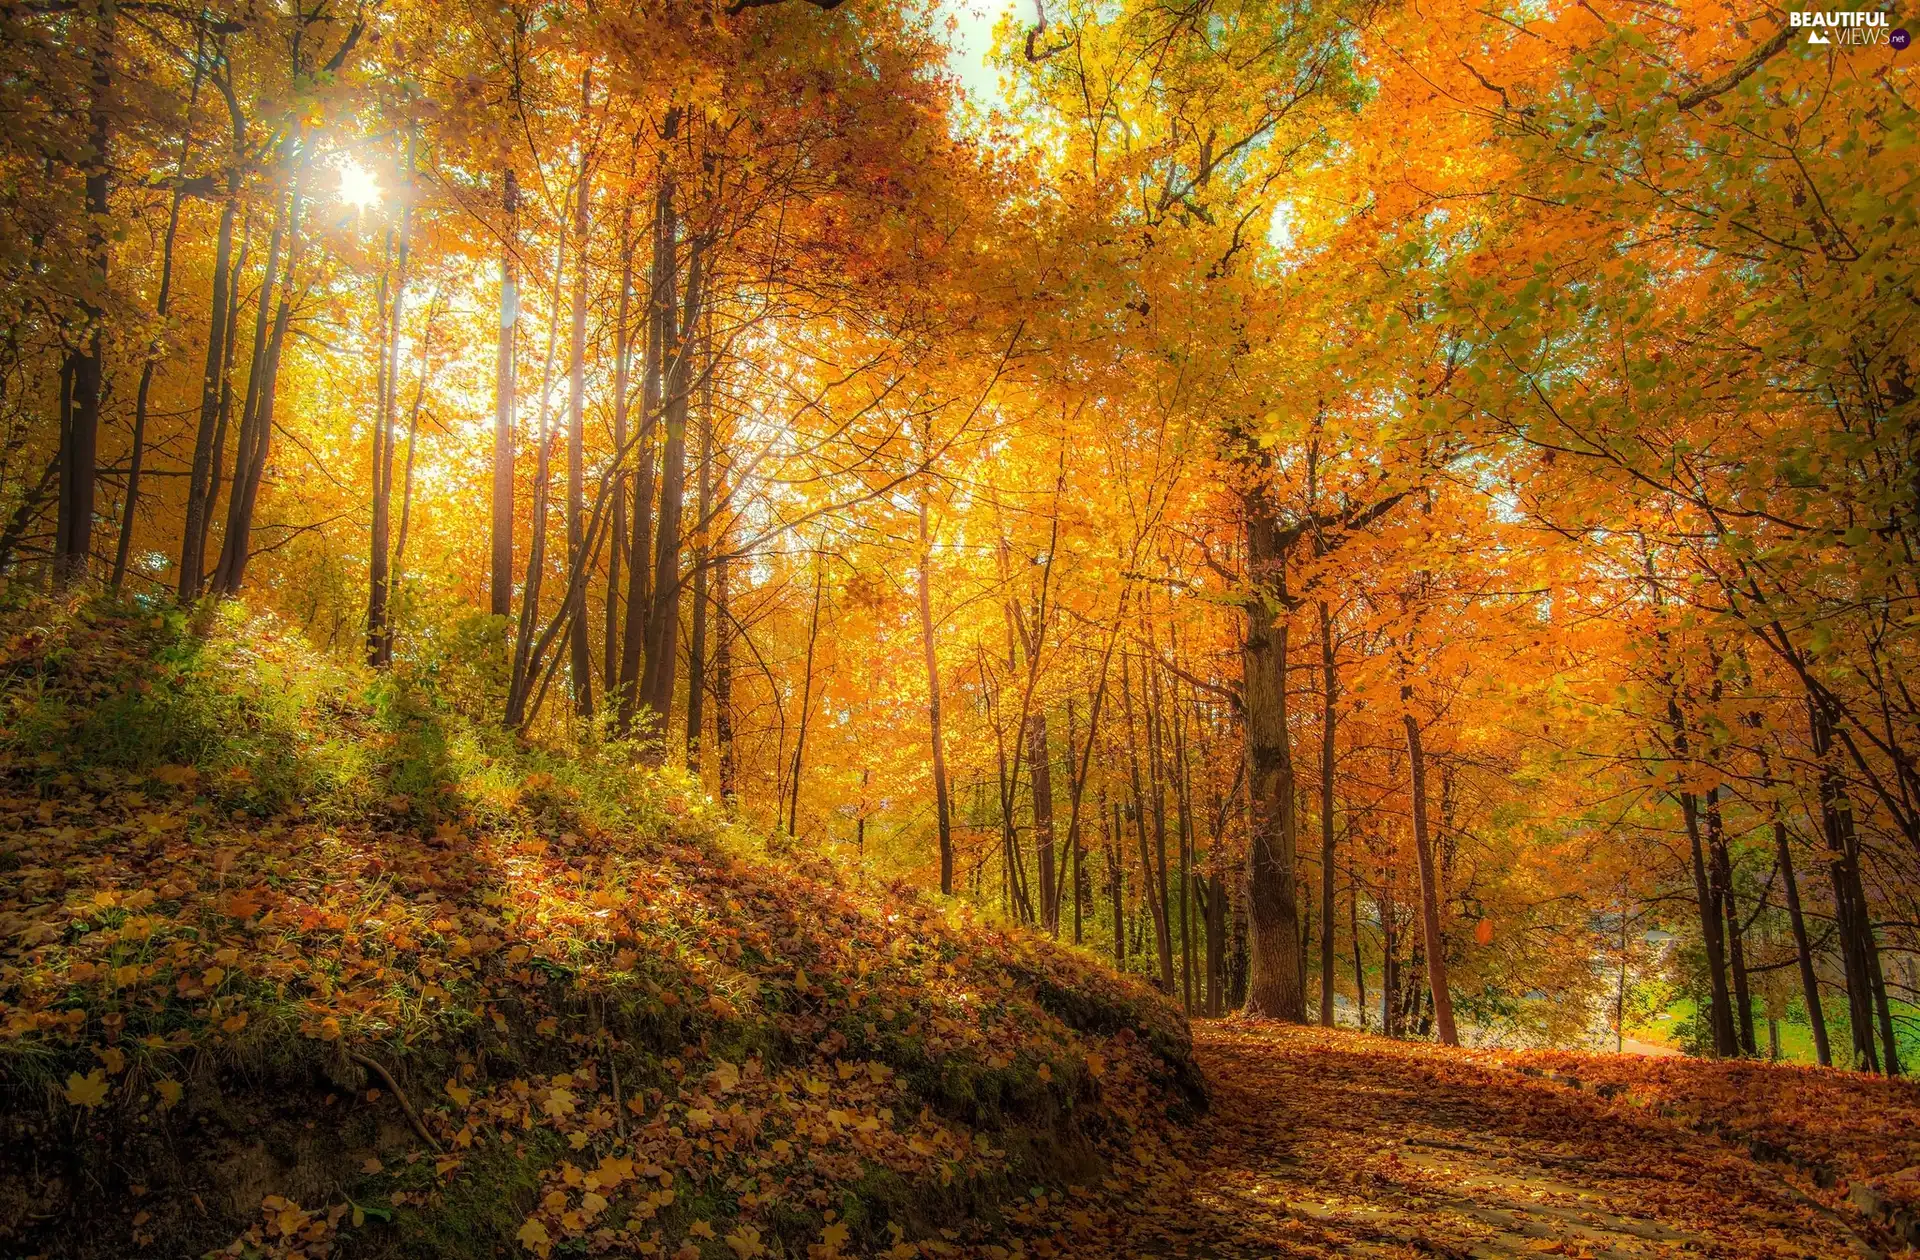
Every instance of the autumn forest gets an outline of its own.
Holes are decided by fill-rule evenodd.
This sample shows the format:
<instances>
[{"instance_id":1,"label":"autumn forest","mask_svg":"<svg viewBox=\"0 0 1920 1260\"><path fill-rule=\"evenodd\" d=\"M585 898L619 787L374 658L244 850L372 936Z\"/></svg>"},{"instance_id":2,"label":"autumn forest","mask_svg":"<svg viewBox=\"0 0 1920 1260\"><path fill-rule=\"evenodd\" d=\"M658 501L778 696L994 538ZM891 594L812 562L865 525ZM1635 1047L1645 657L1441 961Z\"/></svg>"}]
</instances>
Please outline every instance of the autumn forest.
<instances>
[{"instance_id":1,"label":"autumn forest","mask_svg":"<svg viewBox=\"0 0 1920 1260\"><path fill-rule=\"evenodd\" d=\"M1444 1255L1887 1254L1920 1239L1920 949L1920 87L1898 14L1876 8L1810 42L1800 13L1721 0L1141 0L898 4L861 0L0 0L0 1238L10 1254L236 1256ZM1476 1142L1535 1152L1528 1184ZM1541 1210L1604 1195L1596 1220Z\"/></svg>"}]
</instances>

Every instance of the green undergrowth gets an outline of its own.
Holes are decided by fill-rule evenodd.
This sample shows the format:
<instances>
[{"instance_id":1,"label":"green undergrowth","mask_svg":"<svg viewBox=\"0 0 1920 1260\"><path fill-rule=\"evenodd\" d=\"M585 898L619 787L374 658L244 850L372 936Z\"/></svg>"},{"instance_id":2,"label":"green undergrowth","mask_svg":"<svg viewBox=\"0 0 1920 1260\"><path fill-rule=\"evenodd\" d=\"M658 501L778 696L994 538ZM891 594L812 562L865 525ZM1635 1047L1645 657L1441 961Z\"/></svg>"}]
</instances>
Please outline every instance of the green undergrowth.
<instances>
[{"instance_id":1,"label":"green undergrowth","mask_svg":"<svg viewBox=\"0 0 1920 1260\"><path fill-rule=\"evenodd\" d=\"M0 1245L8 1255L509 1256L629 1254L715 1257L964 1254L1030 1208L1112 1184L1205 1100L1178 1013L1147 989L1071 952L800 852L773 853L679 772L644 770L633 746L595 737L543 747L462 712L456 700L479 690L448 661L377 676L329 663L271 620L243 610L31 601L0 614Z\"/></svg>"}]
</instances>

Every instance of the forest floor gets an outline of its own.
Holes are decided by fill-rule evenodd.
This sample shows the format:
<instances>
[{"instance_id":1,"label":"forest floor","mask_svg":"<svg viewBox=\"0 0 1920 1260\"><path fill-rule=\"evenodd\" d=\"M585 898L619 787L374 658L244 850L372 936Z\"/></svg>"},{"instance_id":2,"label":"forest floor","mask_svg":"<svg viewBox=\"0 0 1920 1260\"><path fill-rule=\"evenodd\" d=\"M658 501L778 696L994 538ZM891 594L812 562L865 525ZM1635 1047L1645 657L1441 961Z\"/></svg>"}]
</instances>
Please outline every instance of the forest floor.
<instances>
[{"instance_id":1,"label":"forest floor","mask_svg":"<svg viewBox=\"0 0 1920 1260\"><path fill-rule=\"evenodd\" d=\"M1684 1255L1822 1258L1898 1254L1901 1245L1839 1196L1782 1165L1757 1161L1747 1144L1722 1140L1620 1094L1611 1098L1525 1075L1497 1058L1363 1035L1229 1020L1194 1023L1194 1046L1214 1095L1209 1118L1193 1131L1185 1194L1138 1197L1115 1254L1225 1258L1262 1256L1629 1257Z\"/></svg>"}]
</instances>

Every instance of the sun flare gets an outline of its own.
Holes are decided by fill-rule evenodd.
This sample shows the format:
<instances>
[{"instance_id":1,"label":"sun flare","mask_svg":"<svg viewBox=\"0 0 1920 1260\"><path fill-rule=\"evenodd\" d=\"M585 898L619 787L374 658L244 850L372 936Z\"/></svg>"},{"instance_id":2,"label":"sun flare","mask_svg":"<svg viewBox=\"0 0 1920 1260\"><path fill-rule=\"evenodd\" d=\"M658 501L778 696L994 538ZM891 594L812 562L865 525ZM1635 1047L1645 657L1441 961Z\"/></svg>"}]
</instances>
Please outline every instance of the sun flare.
<instances>
[{"instance_id":1,"label":"sun flare","mask_svg":"<svg viewBox=\"0 0 1920 1260\"><path fill-rule=\"evenodd\" d=\"M339 177L339 196L345 204L356 210L365 210L380 202L381 191L374 173L349 158L342 158L338 165Z\"/></svg>"}]
</instances>

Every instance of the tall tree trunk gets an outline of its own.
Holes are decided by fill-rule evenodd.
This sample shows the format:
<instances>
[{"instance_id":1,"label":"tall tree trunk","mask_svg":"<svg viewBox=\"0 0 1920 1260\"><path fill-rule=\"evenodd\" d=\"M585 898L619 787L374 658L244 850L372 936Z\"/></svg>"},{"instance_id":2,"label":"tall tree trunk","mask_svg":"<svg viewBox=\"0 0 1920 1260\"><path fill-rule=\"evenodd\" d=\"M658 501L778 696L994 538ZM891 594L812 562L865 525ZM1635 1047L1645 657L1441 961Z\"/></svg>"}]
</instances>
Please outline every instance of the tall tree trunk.
<instances>
[{"instance_id":1,"label":"tall tree trunk","mask_svg":"<svg viewBox=\"0 0 1920 1260\"><path fill-rule=\"evenodd\" d=\"M81 300L83 347L68 351L73 393L61 427L62 479L54 547L53 575L56 586L63 587L87 579L92 557L98 437L105 380L105 331L108 260L107 229L109 203L111 91L115 38L115 0L97 0L90 59L92 73L88 107L88 153L85 166L84 195L88 218L86 253L87 290Z\"/></svg>"},{"instance_id":2,"label":"tall tree trunk","mask_svg":"<svg viewBox=\"0 0 1920 1260\"><path fill-rule=\"evenodd\" d=\"M1823 826L1831 855L1830 868L1836 907L1836 923L1842 946L1843 969L1846 977L1855 1069L1884 1070L1891 1076L1901 1071L1889 1013L1876 998L1884 984L1860 867L1860 849L1851 804L1833 757L1833 721L1817 699L1809 699L1813 752L1820 763L1819 794ZM1885 1061L1876 1052L1873 1033L1878 1021Z\"/></svg>"},{"instance_id":3,"label":"tall tree trunk","mask_svg":"<svg viewBox=\"0 0 1920 1260\"><path fill-rule=\"evenodd\" d=\"M1355 1003L1360 1029L1363 1033L1367 1031L1367 1015L1364 961L1358 906L1358 875L1350 871L1349 893L1350 942L1352 950L1355 985Z\"/></svg>"},{"instance_id":4,"label":"tall tree trunk","mask_svg":"<svg viewBox=\"0 0 1920 1260\"><path fill-rule=\"evenodd\" d=\"M940 679L930 595L932 558L927 494L923 492L918 503L918 533L917 602L928 691L928 709L940 868L941 895L953 895L954 858L947 770L944 746Z\"/></svg>"},{"instance_id":5,"label":"tall tree trunk","mask_svg":"<svg viewBox=\"0 0 1920 1260\"><path fill-rule=\"evenodd\" d=\"M1172 977L1170 943L1166 915L1165 882L1157 881L1147 828L1146 803L1141 776L1128 664L1123 656L1122 665L1123 697L1129 764L1134 802L1133 807L1142 868L1141 895L1151 915L1161 983L1170 995L1172 988ZM1151 715L1146 718L1151 728ZM1151 749L1151 732L1149 728L1150 753Z\"/></svg>"},{"instance_id":6,"label":"tall tree trunk","mask_svg":"<svg viewBox=\"0 0 1920 1260\"><path fill-rule=\"evenodd\" d=\"M788 806L787 832L790 837L797 836L797 813L805 743L809 727L814 663L824 580L824 560L816 555L815 564L815 583L806 650L800 712L790 778L790 794Z\"/></svg>"},{"instance_id":7,"label":"tall tree trunk","mask_svg":"<svg viewBox=\"0 0 1920 1260\"><path fill-rule=\"evenodd\" d=\"M402 195L402 213L389 302L382 314L383 323L379 395L372 481L373 510L369 560L370 574L367 637L368 664L376 668L390 667L392 656L392 631L390 621L391 572L389 543L399 368L399 344L404 312L412 216L412 190L416 138L410 130L408 141L405 190Z\"/></svg>"},{"instance_id":8,"label":"tall tree trunk","mask_svg":"<svg viewBox=\"0 0 1920 1260\"><path fill-rule=\"evenodd\" d=\"M1394 858L1398 855L1390 853L1382 871L1382 888L1379 906L1383 935L1382 958L1382 1032L1389 1037L1398 1037L1400 1029L1397 1014L1398 969L1397 908L1394 892Z\"/></svg>"},{"instance_id":9,"label":"tall tree trunk","mask_svg":"<svg viewBox=\"0 0 1920 1260\"><path fill-rule=\"evenodd\" d=\"M646 657L642 673L642 702L663 724L670 710L675 687L682 580L680 571L682 522L685 491L685 442L694 354L693 330L697 325L703 301L703 248L698 238L691 245L683 312L667 311L667 320L673 330L663 414L666 426L662 457L653 581L653 607L649 621ZM655 755L665 755L663 742Z\"/></svg>"},{"instance_id":10,"label":"tall tree trunk","mask_svg":"<svg viewBox=\"0 0 1920 1260\"><path fill-rule=\"evenodd\" d=\"M1721 813L1719 788L1708 788L1705 798L1705 818L1709 857L1712 863L1710 878L1716 890L1724 920L1729 964L1732 981L1732 997L1736 1034L1742 1053L1757 1055L1757 1044L1738 908L1734 890L1731 862Z\"/></svg>"},{"instance_id":11,"label":"tall tree trunk","mask_svg":"<svg viewBox=\"0 0 1920 1260\"><path fill-rule=\"evenodd\" d=\"M613 442L617 460L623 461L614 469L610 523L611 542L606 590L602 658L603 685L617 707L621 637L622 562L630 544L627 511L628 472L623 464L628 454L630 372L632 340L630 322L634 243L632 238L633 200L631 195L624 199L619 237L619 290L616 307L613 400Z\"/></svg>"},{"instance_id":12,"label":"tall tree trunk","mask_svg":"<svg viewBox=\"0 0 1920 1260\"><path fill-rule=\"evenodd\" d=\"M116 594L122 589L130 556L139 497L151 385L156 372L160 347L165 337L169 311L176 241L185 194L186 166L191 152L192 122L203 77L204 59L204 25L197 34L193 73L176 162L176 183L171 195L167 226L163 236L161 273L155 307L157 330L147 345L137 392L123 517L110 584Z\"/></svg>"},{"instance_id":13,"label":"tall tree trunk","mask_svg":"<svg viewBox=\"0 0 1920 1260\"><path fill-rule=\"evenodd\" d=\"M1305 1022L1305 1003L1300 980L1299 916L1295 896L1296 813L1295 789L1286 706L1287 639L1284 547L1278 523L1258 488L1243 495L1251 595L1244 603L1246 622L1243 655L1246 750L1251 811L1247 873L1250 971L1247 1010L1253 1014L1294 1022Z\"/></svg>"},{"instance_id":14,"label":"tall tree trunk","mask_svg":"<svg viewBox=\"0 0 1920 1260\"><path fill-rule=\"evenodd\" d=\"M1321 644L1322 692L1320 821L1321 825L1321 954L1320 1023L1326 1027L1334 1027L1334 919L1336 831L1334 823L1338 677L1330 609L1325 599L1317 603Z\"/></svg>"},{"instance_id":15,"label":"tall tree trunk","mask_svg":"<svg viewBox=\"0 0 1920 1260\"><path fill-rule=\"evenodd\" d=\"M1440 920L1440 896L1428 826L1425 755L1419 725L1412 712L1403 712L1411 771L1413 829L1420 885L1424 953L1439 1039L1443 1045L1458 1045L1447 977L1444 940Z\"/></svg>"},{"instance_id":16,"label":"tall tree trunk","mask_svg":"<svg viewBox=\"0 0 1920 1260\"><path fill-rule=\"evenodd\" d=\"M1679 795L1684 824L1689 838L1696 899L1709 973L1710 1005L1709 1015L1715 1055L1730 1058L1738 1052L1725 971L1723 925L1709 875L1700 829L1698 798L1691 790L1683 790Z\"/></svg>"},{"instance_id":17,"label":"tall tree trunk","mask_svg":"<svg viewBox=\"0 0 1920 1260\"><path fill-rule=\"evenodd\" d=\"M701 775L703 758L704 706L706 683L706 645L708 618L708 567L710 551L707 541L713 507L713 474L714 438L712 380L710 372L706 374L700 425L700 440L697 473L696 527L691 608L692 622L689 646L686 761L696 778ZM864 805L860 825L864 831Z\"/></svg>"},{"instance_id":18,"label":"tall tree trunk","mask_svg":"<svg viewBox=\"0 0 1920 1260\"><path fill-rule=\"evenodd\" d=\"M258 494L271 450L279 363L290 321L297 268L301 252L301 220L304 176L312 155L300 132L291 137L293 150L298 152L285 215L285 262L270 332L263 328L271 281L263 281L260 297L262 325L256 329L256 351L237 443L225 534L212 588L218 596L230 598L240 593L251 552L251 531ZM274 274L278 251L270 246L267 276Z\"/></svg>"},{"instance_id":19,"label":"tall tree trunk","mask_svg":"<svg viewBox=\"0 0 1920 1260\"><path fill-rule=\"evenodd\" d=\"M628 553L629 570L620 662L617 726L622 733L631 733L636 715L644 702L644 675L653 609L653 527L654 467L653 432L660 417L678 292L675 187L671 167L663 156L657 173L651 231L647 314L642 376L642 412L634 496L632 530ZM677 136L680 112L677 106L667 110L662 129L663 139L669 146Z\"/></svg>"},{"instance_id":20,"label":"tall tree trunk","mask_svg":"<svg viewBox=\"0 0 1920 1260\"><path fill-rule=\"evenodd\" d=\"M502 178L503 231L500 254L500 290L496 352L495 405L493 439L490 552L490 613L498 618L512 615L514 531L514 421L516 405L516 359L519 304L517 215L519 194L515 173L509 168Z\"/></svg>"},{"instance_id":21,"label":"tall tree trunk","mask_svg":"<svg viewBox=\"0 0 1920 1260\"><path fill-rule=\"evenodd\" d=\"M123 514L109 586L117 594L123 587L130 556L141 484L150 393L168 315L176 240L184 197L184 185L176 184L171 197L167 226L163 236L161 273L155 307L156 320L160 327L148 344L137 389ZM182 153L178 164L177 179L185 179L186 141L183 137Z\"/></svg>"},{"instance_id":22,"label":"tall tree trunk","mask_svg":"<svg viewBox=\"0 0 1920 1260\"><path fill-rule=\"evenodd\" d=\"M536 463L528 559L514 641L508 697L503 723L509 730L519 730L525 724L534 683L533 655L539 620L541 592L546 564L547 531L551 496L551 451L550 402L558 339L559 306L564 280L564 242L556 240L547 310L549 317L536 424Z\"/></svg>"},{"instance_id":23,"label":"tall tree trunk","mask_svg":"<svg viewBox=\"0 0 1920 1260\"><path fill-rule=\"evenodd\" d=\"M199 414L185 512L176 592L183 603L199 597L204 579L206 531L212 513L213 469L216 456L215 430L227 379L228 341L232 327L233 238L240 184L238 163L231 166L216 239L210 303L209 334L203 370Z\"/></svg>"},{"instance_id":24,"label":"tall tree trunk","mask_svg":"<svg viewBox=\"0 0 1920 1260\"><path fill-rule=\"evenodd\" d=\"M1052 935L1058 936L1058 909L1054 863L1055 846L1050 752L1046 717L1043 710L1029 716L1026 735L1030 768L1033 820L1038 878L1041 926Z\"/></svg>"},{"instance_id":25,"label":"tall tree trunk","mask_svg":"<svg viewBox=\"0 0 1920 1260\"><path fill-rule=\"evenodd\" d=\"M721 800L728 800L735 794L737 786L737 767L733 727L732 700L732 666L729 577L730 571L725 534L720 537L714 575L714 601L715 637L713 683L715 741L718 766L718 784Z\"/></svg>"},{"instance_id":26,"label":"tall tree trunk","mask_svg":"<svg viewBox=\"0 0 1920 1260\"><path fill-rule=\"evenodd\" d=\"M1192 823L1184 706L1180 704L1178 687L1170 682L1168 689L1173 709L1173 751L1172 774L1178 825L1176 829L1178 868L1181 878L1178 896L1183 1010L1190 1018L1194 1009L1194 979L1192 918L1191 914L1194 837ZM1170 628L1170 647L1177 658L1179 652L1176 627Z\"/></svg>"},{"instance_id":27,"label":"tall tree trunk","mask_svg":"<svg viewBox=\"0 0 1920 1260\"><path fill-rule=\"evenodd\" d=\"M568 545L569 605L567 612L570 679L576 712L585 719L593 714L591 651L587 618L585 568L590 562L586 547L584 520L585 505L584 432L586 329L590 276L588 253L593 174L591 152L582 152L572 230L576 243L576 275L571 309L567 445L567 493L565 519ZM591 101L591 67L582 76L582 112Z\"/></svg>"},{"instance_id":28,"label":"tall tree trunk","mask_svg":"<svg viewBox=\"0 0 1920 1260\"><path fill-rule=\"evenodd\" d=\"M1804 920L1787 829L1776 805L1773 826L1776 856L1780 868L1802 986L1804 1004L1811 1028L1818 1062L1821 1066L1831 1066L1831 1051L1807 929Z\"/></svg>"},{"instance_id":29,"label":"tall tree trunk","mask_svg":"<svg viewBox=\"0 0 1920 1260\"><path fill-rule=\"evenodd\" d=\"M1112 805L1112 832L1108 838L1107 859L1113 930L1113 950L1116 969L1123 969L1126 957L1126 930L1124 906L1124 870L1122 861L1124 826L1122 802L1116 801Z\"/></svg>"}]
</instances>

